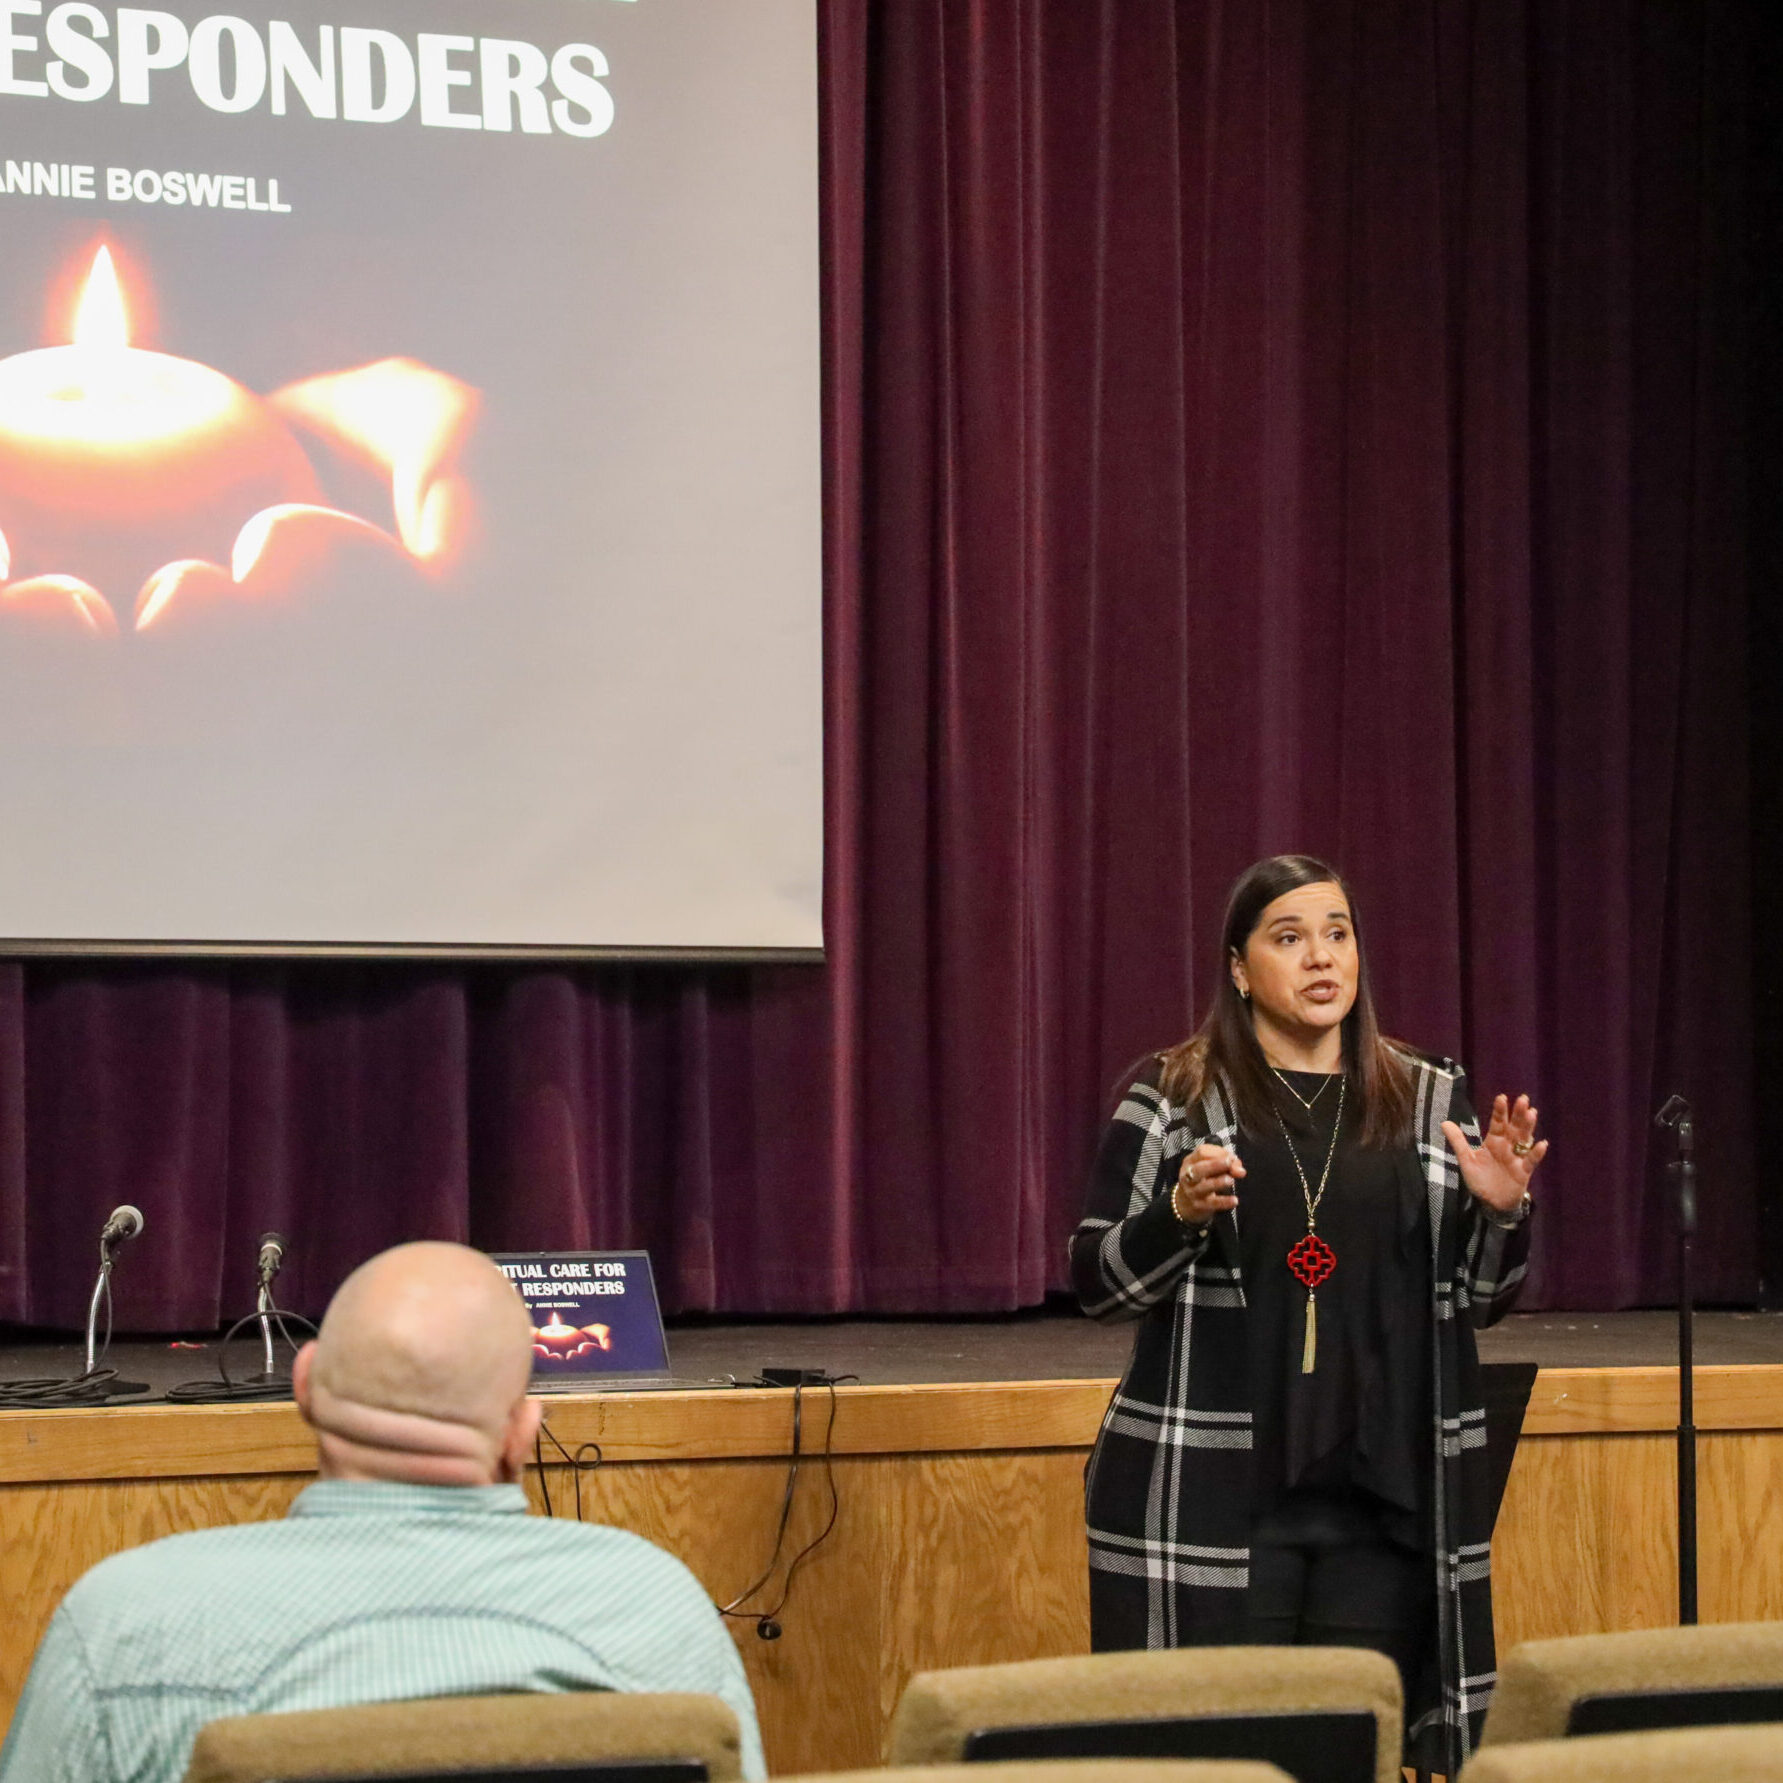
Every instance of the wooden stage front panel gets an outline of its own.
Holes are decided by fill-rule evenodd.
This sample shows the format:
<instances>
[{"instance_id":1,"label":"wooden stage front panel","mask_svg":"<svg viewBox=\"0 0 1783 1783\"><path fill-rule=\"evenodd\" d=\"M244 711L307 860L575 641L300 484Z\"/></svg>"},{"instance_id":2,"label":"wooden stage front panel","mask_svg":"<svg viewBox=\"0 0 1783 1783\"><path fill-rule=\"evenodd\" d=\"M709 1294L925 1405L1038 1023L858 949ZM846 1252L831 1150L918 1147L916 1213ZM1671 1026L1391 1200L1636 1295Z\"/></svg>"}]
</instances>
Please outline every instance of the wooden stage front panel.
<instances>
[{"instance_id":1,"label":"wooden stage front panel","mask_svg":"<svg viewBox=\"0 0 1783 1783\"><path fill-rule=\"evenodd\" d=\"M904 1680L919 1669L1078 1652L1088 1648L1081 1469L1113 1383L1105 1380L839 1389L834 1448L840 1511L833 1533L800 1570L777 1643L758 1640L752 1619L733 1624L757 1698L771 1769L792 1772L875 1765ZM280 1516L311 1474L315 1450L292 1406L159 1407L0 1415L0 1712L9 1716L43 1626L66 1587L103 1556L174 1531ZM1495 1546L1500 1644L1537 1636L1664 1624L1675 1617L1674 1464L1675 1376L1662 1369L1545 1370L1538 1378ZM792 1411L789 1391L699 1391L551 1400L550 1427L569 1450L598 1441L605 1464L583 1478L584 1514L635 1530L680 1555L721 1603L741 1592L765 1567L784 1490ZM1697 1374L1703 1619L1783 1618L1783 1366L1701 1368ZM785 1552L788 1558L821 1530L830 1510L820 1451L829 1396L805 1394L806 1454ZM569 1468L546 1468L557 1514L576 1514Z\"/></svg>"}]
</instances>

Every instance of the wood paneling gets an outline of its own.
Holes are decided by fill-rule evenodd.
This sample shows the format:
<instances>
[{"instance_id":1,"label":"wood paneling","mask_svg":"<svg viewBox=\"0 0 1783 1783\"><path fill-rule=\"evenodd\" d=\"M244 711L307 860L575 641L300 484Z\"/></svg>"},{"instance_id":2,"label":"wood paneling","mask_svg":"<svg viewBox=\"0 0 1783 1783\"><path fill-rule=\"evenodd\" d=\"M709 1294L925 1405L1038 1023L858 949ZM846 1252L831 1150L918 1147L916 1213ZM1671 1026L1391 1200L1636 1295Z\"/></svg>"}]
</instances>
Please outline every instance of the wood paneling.
<instances>
[{"instance_id":1,"label":"wood paneling","mask_svg":"<svg viewBox=\"0 0 1783 1783\"><path fill-rule=\"evenodd\" d=\"M0 1481L154 1478L312 1471L315 1443L289 1403L230 1407L128 1406L73 1412L0 1412ZM1093 1440L1115 1382L1077 1380L838 1388L833 1450L838 1455L1088 1446ZM783 1456L791 1442L792 1392L722 1389L602 1395L566 1395L547 1399L547 1421L568 1449L596 1440L609 1463ZM827 1393L806 1392L806 1447L821 1446L828 1413Z\"/></svg>"},{"instance_id":2,"label":"wood paneling","mask_svg":"<svg viewBox=\"0 0 1783 1783\"><path fill-rule=\"evenodd\" d=\"M1698 1458L1700 1594L1703 1618L1712 1621L1765 1620L1783 1617L1783 1445L1783 1434L1758 1435L1716 1433L1699 1437ZM1665 1481L1668 1502L1674 1475Z\"/></svg>"},{"instance_id":3,"label":"wood paneling","mask_svg":"<svg viewBox=\"0 0 1783 1783\"><path fill-rule=\"evenodd\" d=\"M141 1406L93 1410L0 1412L0 1481L112 1480L309 1472L315 1467L315 1444L293 1407L288 1404L227 1407Z\"/></svg>"},{"instance_id":4,"label":"wood paneling","mask_svg":"<svg viewBox=\"0 0 1783 1783\"><path fill-rule=\"evenodd\" d=\"M756 1633L757 1618L781 1598L787 1564L822 1530L830 1511L823 1465L807 1461L801 1472L781 1559L767 1583L730 1622L760 1708L770 1767L776 1770L816 1770L840 1753L850 1766L875 1762L878 1629L877 1500L881 1462L844 1457L834 1463L839 1516L830 1536L800 1567L780 1619L782 1638L764 1642ZM717 1603L729 1603L768 1570L785 1489L786 1469L781 1461L719 1461L605 1465L583 1478L583 1509L587 1518L629 1528L673 1552L688 1565ZM547 1469L556 1514L574 1516L574 1485L567 1466ZM535 1502L542 1504L536 1480L529 1486Z\"/></svg>"},{"instance_id":5,"label":"wood paneling","mask_svg":"<svg viewBox=\"0 0 1783 1783\"><path fill-rule=\"evenodd\" d=\"M1588 1631L1653 1626L1675 1618L1675 1557L1669 1501L1674 1476L1672 1440L1658 1435L1580 1435L1562 1438L1528 1437L1519 1445L1494 1542L1494 1592L1498 1640L1503 1649L1519 1640Z\"/></svg>"},{"instance_id":6,"label":"wood paneling","mask_svg":"<svg viewBox=\"0 0 1783 1783\"><path fill-rule=\"evenodd\" d=\"M807 1455L779 1569L733 1629L755 1690L771 1767L778 1771L836 1770L878 1763L890 1714L909 1674L920 1669L1085 1651L1088 1637L1080 1473L1113 1382L1072 1381L839 1390L835 1431L836 1529L799 1572L775 1642L757 1638L754 1617L777 1601L786 1561L820 1531L830 1512L823 1465ZM42 1628L67 1585L104 1555L180 1530L280 1516L314 1468L314 1445L288 1405L0 1414L0 1717L9 1714ZM1539 1379L1501 1520L1495 1555L1500 1640L1665 1623L1675 1615L1673 1378L1669 1370L1548 1370ZM598 1440L606 1463L583 1477L585 1515L635 1530L681 1556L720 1603L737 1595L766 1568L786 1478L790 1393L719 1391L553 1399L549 1422L567 1448ZM1706 1620L1783 1615L1783 1368L1699 1370L1702 1603ZM575 1515L570 1471L546 1469L557 1515ZM827 1405L807 1402L806 1445L820 1444Z\"/></svg>"},{"instance_id":7,"label":"wood paneling","mask_svg":"<svg viewBox=\"0 0 1783 1783\"><path fill-rule=\"evenodd\" d=\"M1677 1373L1672 1367L1609 1369L1545 1369L1538 1375L1523 1429L1527 1435L1626 1433L1674 1430L1678 1419ZM1722 1365L1695 1369L1695 1421L1700 1430L1783 1429L1783 1369L1764 1365Z\"/></svg>"},{"instance_id":8,"label":"wood paneling","mask_svg":"<svg viewBox=\"0 0 1783 1783\"><path fill-rule=\"evenodd\" d=\"M880 1512L881 1639L879 1708L887 1723L907 1680L915 1671L1088 1652L1087 1545L1082 1514L1083 1451L1032 1451L999 1455L914 1456L878 1463L884 1478L877 1500Z\"/></svg>"},{"instance_id":9,"label":"wood paneling","mask_svg":"<svg viewBox=\"0 0 1783 1783\"><path fill-rule=\"evenodd\" d=\"M1518 1640L1671 1624L1677 1618L1676 1447L1674 1435L1605 1435L1526 1438L1520 1445L1494 1541L1495 1614L1501 1649ZM1776 1538L1783 1512L1783 1430L1698 1432L1699 1611L1704 1621L1783 1619L1783 1544Z\"/></svg>"}]
</instances>

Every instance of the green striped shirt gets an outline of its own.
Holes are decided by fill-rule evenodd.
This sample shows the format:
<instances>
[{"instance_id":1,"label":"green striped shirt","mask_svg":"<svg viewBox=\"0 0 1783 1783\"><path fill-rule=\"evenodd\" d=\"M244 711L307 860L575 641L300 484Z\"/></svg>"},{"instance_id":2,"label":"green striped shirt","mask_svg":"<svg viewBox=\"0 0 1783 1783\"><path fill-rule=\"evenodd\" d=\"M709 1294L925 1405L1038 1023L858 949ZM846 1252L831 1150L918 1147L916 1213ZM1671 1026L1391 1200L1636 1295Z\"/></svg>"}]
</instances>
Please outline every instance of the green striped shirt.
<instances>
[{"instance_id":1,"label":"green striped shirt","mask_svg":"<svg viewBox=\"0 0 1783 1783\"><path fill-rule=\"evenodd\" d=\"M638 1536L605 1526L531 1518L519 1487L448 1488L324 1481L305 1489L284 1521L179 1534L112 1557L89 1571L65 1597L44 1637L0 1755L0 1783L180 1783L199 1727L220 1717L444 1695L595 1689L710 1692L730 1703L742 1727L745 1777L765 1776L754 1706L738 1653L711 1601L685 1566Z\"/></svg>"}]
</instances>

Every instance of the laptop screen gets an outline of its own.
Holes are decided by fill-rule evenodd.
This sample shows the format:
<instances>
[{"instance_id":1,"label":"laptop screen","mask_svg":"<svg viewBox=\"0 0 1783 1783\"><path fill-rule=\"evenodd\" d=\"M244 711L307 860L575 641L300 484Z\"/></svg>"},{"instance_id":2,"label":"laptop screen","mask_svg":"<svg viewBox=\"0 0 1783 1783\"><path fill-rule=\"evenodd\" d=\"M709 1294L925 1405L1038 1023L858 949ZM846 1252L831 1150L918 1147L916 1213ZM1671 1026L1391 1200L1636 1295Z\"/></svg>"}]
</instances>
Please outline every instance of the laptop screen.
<instances>
[{"instance_id":1,"label":"laptop screen","mask_svg":"<svg viewBox=\"0 0 1783 1783\"><path fill-rule=\"evenodd\" d=\"M666 1341L648 1253L641 1251L544 1253L501 1253L491 1257L520 1293L533 1317L534 1382L540 1386L585 1380L595 1383L604 1377L667 1374Z\"/></svg>"}]
</instances>

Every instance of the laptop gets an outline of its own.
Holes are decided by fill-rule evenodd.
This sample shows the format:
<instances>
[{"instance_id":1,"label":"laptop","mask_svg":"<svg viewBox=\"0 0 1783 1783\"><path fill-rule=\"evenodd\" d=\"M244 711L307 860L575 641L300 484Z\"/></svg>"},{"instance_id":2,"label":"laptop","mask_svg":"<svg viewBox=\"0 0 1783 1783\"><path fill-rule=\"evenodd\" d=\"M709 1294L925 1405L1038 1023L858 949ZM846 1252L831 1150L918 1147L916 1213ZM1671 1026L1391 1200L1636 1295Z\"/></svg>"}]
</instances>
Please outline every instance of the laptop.
<instances>
[{"instance_id":1,"label":"laptop","mask_svg":"<svg viewBox=\"0 0 1783 1783\"><path fill-rule=\"evenodd\" d=\"M709 1383L679 1379L670 1374L665 1333L648 1252L493 1253L492 1260L517 1288L532 1315L534 1364L531 1391L543 1394L600 1391L628 1391L701 1386Z\"/></svg>"}]
</instances>

